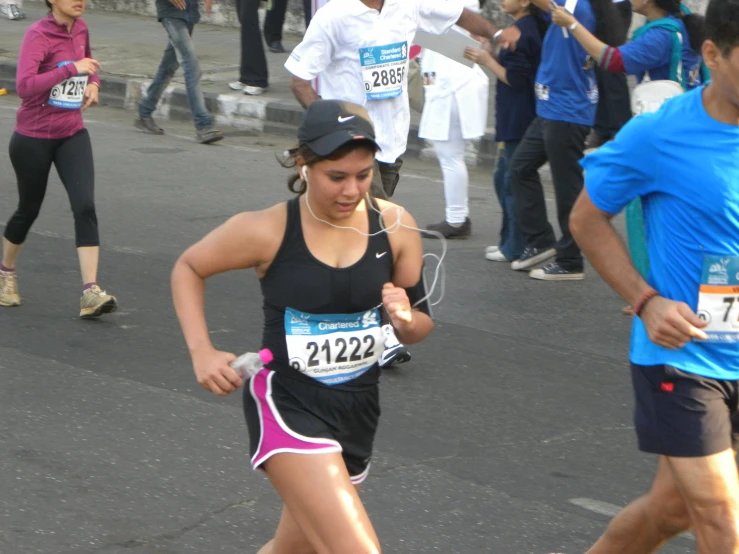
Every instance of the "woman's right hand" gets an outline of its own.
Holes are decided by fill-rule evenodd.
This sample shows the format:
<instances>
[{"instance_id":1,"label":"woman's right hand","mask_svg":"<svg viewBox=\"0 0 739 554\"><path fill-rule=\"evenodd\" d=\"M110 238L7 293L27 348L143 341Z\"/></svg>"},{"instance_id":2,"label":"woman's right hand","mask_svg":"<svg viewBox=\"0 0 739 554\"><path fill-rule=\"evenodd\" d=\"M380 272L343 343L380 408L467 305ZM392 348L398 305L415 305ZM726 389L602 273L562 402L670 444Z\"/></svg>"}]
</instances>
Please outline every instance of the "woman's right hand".
<instances>
[{"instance_id":1,"label":"woman's right hand","mask_svg":"<svg viewBox=\"0 0 739 554\"><path fill-rule=\"evenodd\" d=\"M483 66L489 66L493 59L491 54L483 48L476 48L466 47L464 53L465 58Z\"/></svg>"},{"instance_id":2,"label":"woman's right hand","mask_svg":"<svg viewBox=\"0 0 739 554\"><path fill-rule=\"evenodd\" d=\"M242 386L243 380L229 364L238 357L232 353L220 351L211 348L202 352L193 353L192 358L193 366L197 381L203 388L220 396L226 396Z\"/></svg>"},{"instance_id":3,"label":"woman's right hand","mask_svg":"<svg viewBox=\"0 0 739 554\"><path fill-rule=\"evenodd\" d=\"M74 63L77 70L78 74L90 75L94 74L98 72L100 68L100 64L96 59L86 58L81 60Z\"/></svg>"}]
</instances>

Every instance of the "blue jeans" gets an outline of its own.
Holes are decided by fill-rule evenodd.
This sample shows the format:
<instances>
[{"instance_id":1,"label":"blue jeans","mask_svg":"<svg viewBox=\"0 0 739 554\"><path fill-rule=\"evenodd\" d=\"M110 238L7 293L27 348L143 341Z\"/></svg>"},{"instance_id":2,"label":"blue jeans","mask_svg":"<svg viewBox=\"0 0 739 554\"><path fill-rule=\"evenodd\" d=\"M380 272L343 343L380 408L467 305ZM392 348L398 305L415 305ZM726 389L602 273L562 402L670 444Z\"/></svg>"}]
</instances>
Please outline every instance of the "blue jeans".
<instances>
[{"instance_id":1,"label":"blue jeans","mask_svg":"<svg viewBox=\"0 0 739 554\"><path fill-rule=\"evenodd\" d=\"M510 162L520 141L506 141L498 153L498 159L494 179L495 190L502 209L503 218L499 244L499 249L508 260L513 261L519 259L525 247L525 240L519 228L514 195L511 187Z\"/></svg>"},{"instance_id":2,"label":"blue jeans","mask_svg":"<svg viewBox=\"0 0 739 554\"><path fill-rule=\"evenodd\" d=\"M195 126L198 130L212 126L213 120L205 105L205 101L200 86L201 72L199 64L191 37L194 25L182 19L174 18L163 18L162 23L168 34L169 41L158 69L146 94L139 104L139 113L141 117L150 117L178 68L182 66L184 71L188 100Z\"/></svg>"}]
</instances>

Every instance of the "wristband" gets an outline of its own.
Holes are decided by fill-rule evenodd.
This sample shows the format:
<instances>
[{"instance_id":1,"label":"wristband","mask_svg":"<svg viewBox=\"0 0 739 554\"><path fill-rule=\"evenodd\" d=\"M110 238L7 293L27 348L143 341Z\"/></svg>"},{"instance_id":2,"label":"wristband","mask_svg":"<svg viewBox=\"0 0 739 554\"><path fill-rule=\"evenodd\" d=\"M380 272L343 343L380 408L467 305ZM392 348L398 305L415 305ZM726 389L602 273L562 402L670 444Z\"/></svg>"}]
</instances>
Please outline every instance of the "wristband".
<instances>
[{"instance_id":1,"label":"wristband","mask_svg":"<svg viewBox=\"0 0 739 554\"><path fill-rule=\"evenodd\" d=\"M639 316L648 302L648 301L660 294L654 289L649 289L639 300L636 304L633 309L634 315Z\"/></svg>"},{"instance_id":2,"label":"wristband","mask_svg":"<svg viewBox=\"0 0 739 554\"><path fill-rule=\"evenodd\" d=\"M499 37L503 32L503 29L499 29L492 37L494 42L496 42Z\"/></svg>"},{"instance_id":3,"label":"wristband","mask_svg":"<svg viewBox=\"0 0 739 554\"><path fill-rule=\"evenodd\" d=\"M579 26L579 22L578 21L574 21L569 27L569 29L573 31Z\"/></svg>"}]
</instances>

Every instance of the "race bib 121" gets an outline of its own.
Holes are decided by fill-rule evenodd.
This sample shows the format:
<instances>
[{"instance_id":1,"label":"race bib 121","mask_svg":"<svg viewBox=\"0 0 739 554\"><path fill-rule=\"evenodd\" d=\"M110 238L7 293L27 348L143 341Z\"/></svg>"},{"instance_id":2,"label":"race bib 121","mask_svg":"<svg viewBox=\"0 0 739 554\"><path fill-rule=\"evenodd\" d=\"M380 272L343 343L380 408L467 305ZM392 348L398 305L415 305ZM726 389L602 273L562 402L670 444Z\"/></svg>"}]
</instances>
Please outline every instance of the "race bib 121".
<instances>
[{"instance_id":1,"label":"race bib 121","mask_svg":"<svg viewBox=\"0 0 739 554\"><path fill-rule=\"evenodd\" d=\"M708 341L721 342L739 342L739 256L726 256L706 255L703 268L699 293L697 316L709 324L703 330L708 336Z\"/></svg>"},{"instance_id":2,"label":"race bib 121","mask_svg":"<svg viewBox=\"0 0 739 554\"><path fill-rule=\"evenodd\" d=\"M48 102L52 106L68 109L80 109L83 104L85 91L88 80L88 75L76 75L58 84L52 88ZM58 68L75 62L71 61L59 62Z\"/></svg>"},{"instance_id":3,"label":"race bib 121","mask_svg":"<svg viewBox=\"0 0 739 554\"><path fill-rule=\"evenodd\" d=\"M378 309L352 314L310 314L287 308L284 317L287 349L290 364L295 369L327 385L341 384L357 378L371 368L379 359L384 347L384 334L380 325L380 315Z\"/></svg>"},{"instance_id":4,"label":"race bib 121","mask_svg":"<svg viewBox=\"0 0 739 554\"><path fill-rule=\"evenodd\" d=\"M359 52L366 95L366 100L380 100L394 98L402 94L408 58L408 49L406 41L380 46L360 48Z\"/></svg>"}]
</instances>

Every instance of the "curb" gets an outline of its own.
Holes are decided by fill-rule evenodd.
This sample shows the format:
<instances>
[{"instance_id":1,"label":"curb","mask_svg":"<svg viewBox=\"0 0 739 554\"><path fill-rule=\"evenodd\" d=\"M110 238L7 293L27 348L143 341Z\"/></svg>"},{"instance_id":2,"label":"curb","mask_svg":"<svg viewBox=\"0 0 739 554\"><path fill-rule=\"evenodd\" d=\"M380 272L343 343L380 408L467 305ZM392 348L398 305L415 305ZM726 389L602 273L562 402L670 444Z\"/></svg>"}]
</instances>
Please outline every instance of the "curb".
<instances>
[{"instance_id":1,"label":"curb","mask_svg":"<svg viewBox=\"0 0 739 554\"><path fill-rule=\"evenodd\" d=\"M304 109L281 101L257 97L249 97L242 94L219 94L205 91L204 95L207 109L214 115L216 124L250 134L269 133L295 136ZM100 105L136 112L138 102L152 80L136 78L130 79L100 75L101 84ZM170 86L165 92L154 115L157 119L191 121L191 116L185 86ZM488 133L479 140L472 142L467 154L467 162L473 165L492 168L495 162L497 150L494 133ZM418 137L418 126L412 125L410 130L406 155L426 159L435 157L433 149L427 141ZM4 87L10 92L15 92L15 77L17 62L0 62L0 88Z\"/></svg>"}]
</instances>

